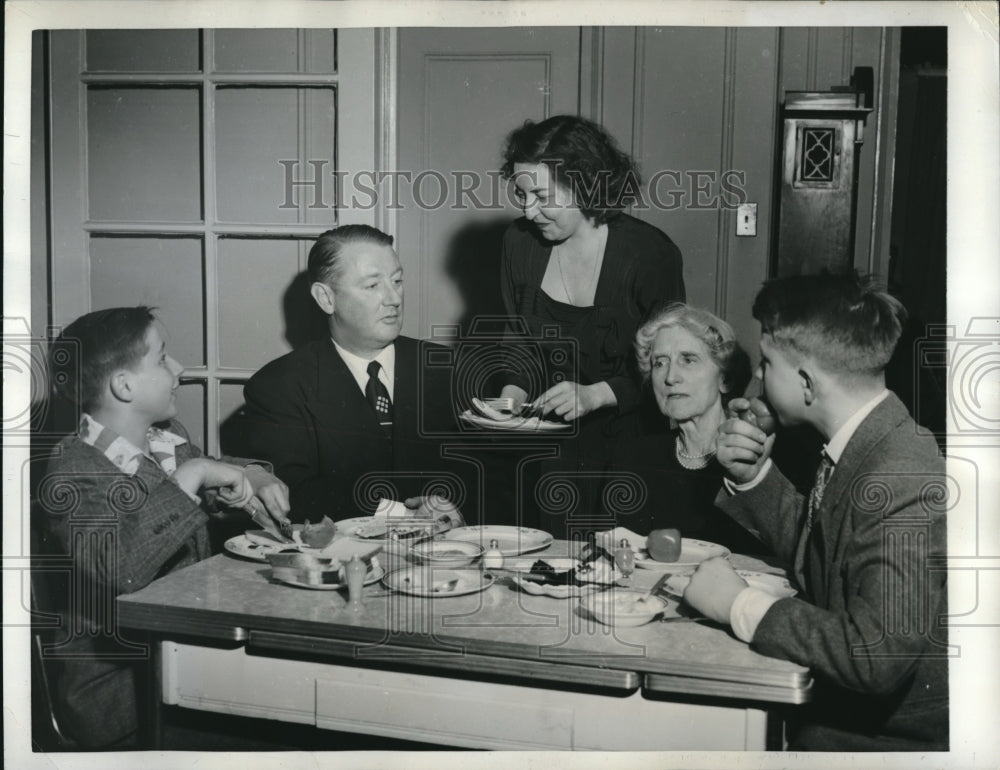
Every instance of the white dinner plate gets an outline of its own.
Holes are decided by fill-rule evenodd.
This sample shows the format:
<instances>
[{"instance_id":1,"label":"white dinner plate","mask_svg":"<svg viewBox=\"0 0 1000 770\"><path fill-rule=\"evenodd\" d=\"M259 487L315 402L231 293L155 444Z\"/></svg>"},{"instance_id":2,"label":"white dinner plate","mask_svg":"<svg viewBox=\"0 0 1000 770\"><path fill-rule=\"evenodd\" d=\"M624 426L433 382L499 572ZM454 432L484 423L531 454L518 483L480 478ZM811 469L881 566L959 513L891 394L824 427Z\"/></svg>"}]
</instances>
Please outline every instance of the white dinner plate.
<instances>
[{"instance_id":1,"label":"white dinner plate","mask_svg":"<svg viewBox=\"0 0 1000 770\"><path fill-rule=\"evenodd\" d=\"M781 598L792 597L798 592L785 577L773 574L741 570L735 572L745 580L749 586L763 590L772 595ZM691 579L690 575L673 575L667 579L665 586L668 591L676 596L681 597Z\"/></svg>"},{"instance_id":2,"label":"white dinner plate","mask_svg":"<svg viewBox=\"0 0 1000 770\"><path fill-rule=\"evenodd\" d=\"M512 581L521 589L529 594L559 599L581 598L609 588L613 584L602 584L594 583L582 585L559 585L540 583L521 577L513 577Z\"/></svg>"},{"instance_id":3,"label":"white dinner plate","mask_svg":"<svg viewBox=\"0 0 1000 770\"><path fill-rule=\"evenodd\" d=\"M284 551L291 551L319 553L317 549L297 543L293 544L280 543L272 538L263 530L258 530L235 536L225 541L224 547L228 552L241 557L263 562L267 561L267 555Z\"/></svg>"},{"instance_id":4,"label":"white dinner plate","mask_svg":"<svg viewBox=\"0 0 1000 770\"><path fill-rule=\"evenodd\" d=\"M325 591L342 589L347 587L347 583L333 583L315 584L302 582L289 578L285 578L272 575L274 579L284 584L307 589ZM381 565L373 564L372 567L365 576L364 585L369 585L382 579L385 575L385 570Z\"/></svg>"},{"instance_id":5,"label":"white dinner plate","mask_svg":"<svg viewBox=\"0 0 1000 770\"><path fill-rule=\"evenodd\" d=\"M687 538L682 538L681 554L676 562L663 562L652 559L644 546L636 551L635 564L637 568L666 572L695 567L703 561L715 557L728 557L731 553L729 549L715 543Z\"/></svg>"},{"instance_id":6,"label":"white dinner plate","mask_svg":"<svg viewBox=\"0 0 1000 770\"><path fill-rule=\"evenodd\" d=\"M554 538L550 533L535 529L502 525L481 525L454 528L440 536L440 540L470 542L478 544L489 550L491 540L497 540L500 552L504 557L513 556L543 549L552 543Z\"/></svg>"},{"instance_id":7,"label":"white dinner plate","mask_svg":"<svg viewBox=\"0 0 1000 770\"><path fill-rule=\"evenodd\" d=\"M430 520L421 520L406 518L394 518L370 516L361 516L335 522L339 534L350 537L366 540L388 540L390 530L398 533L400 538L407 540L420 539L430 536L439 525Z\"/></svg>"},{"instance_id":8,"label":"white dinner plate","mask_svg":"<svg viewBox=\"0 0 1000 770\"><path fill-rule=\"evenodd\" d=\"M508 420L496 421L474 413L470 410L466 410L459 416L463 420L482 429L497 431L520 432L552 432L561 431L572 427L571 423L543 420L537 417L524 418L518 417L512 417Z\"/></svg>"},{"instance_id":9,"label":"white dinner plate","mask_svg":"<svg viewBox=\"0 0 1000 770\"><path fill-rule=\"evenodd\" d=\"M476 569L451 570L422 566L399 570L391 573L385 577L384 584L389 588L399 592L421 597L444 598L465 595L480 592L491 586L495 580L494 576Z\"/></svg>"}]
</instances>

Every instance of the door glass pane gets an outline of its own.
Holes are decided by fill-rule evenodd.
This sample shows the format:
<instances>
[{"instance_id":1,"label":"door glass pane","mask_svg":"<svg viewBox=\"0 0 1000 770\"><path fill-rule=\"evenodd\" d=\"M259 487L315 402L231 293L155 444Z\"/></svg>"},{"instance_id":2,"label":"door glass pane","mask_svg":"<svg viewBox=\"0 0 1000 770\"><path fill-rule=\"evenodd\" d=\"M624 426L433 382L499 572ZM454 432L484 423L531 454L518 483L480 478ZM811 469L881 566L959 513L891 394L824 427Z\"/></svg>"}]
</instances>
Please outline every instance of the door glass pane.
<instances>
[{"instance_id":1,"label":"door glass pane","mask_svg":"<svg viewBox=\"0 0 1000 770\"><path fill-rule=\"evenodd\" d=\"M200 49L199 32L195 29L177 30L90 30L86 32L86 69L91 72L195 72L200 70Z\"/></svg>"},{"instance_id":2,"label":"door glass pane","mask_svg":"<svg viewBox=\"0 0 1000 770\"><path fill-rule=\"evenodd\" d=\"M91 220L109 220L190 222L201 220L200 97L197 88L91 88L87 96L88 180L89 212Z\"/></svg>"},{"instance_id":3,"label":"door glass pane","mask_svg":"<svg viewBox=\"0 0 1000 770\"><path fill-rule=\"evenodd\" d=\"M95 310L120 306L148 305L157 308L156 314L164 323L166 341L169 353L184 366L200 366L205 364L202 251L201 240L194 238L179 238L103 237L97 236L90 239L90 280L91 308Z\"/></svg>"},{"instance_id":4,"label":"door glass pane","mask_svg":"<svg viewBox=\"0 0 1000 770\"><path fill-rule=\"evenodd\" d=\"M335 212L334 154L336 130L335 93L334 88L219 88L216 95L217 210L219 221L235 223L333 223Z\"/></svg>"},{"instance_id":5,"label":"door glass pane","mask_svg":"<svg viewBox=\"0 0 1000 770\"><path fill-rule=\"evenodd\" d=\"M224 29L215 31L215 69L220 72L271 72L332 74L336 72L335 58L336 42L336 31L331 29L301 30L291 29Z\"/></svg>"},{"instance_id":6,"label":"door glass pane","mask_svg":"<svg viewBox=\"0 0 1000 770\"><path fill-rule=\"evenodd\" d=\"M206 452L206 389L205 382L201 380L183 381L176 391L176 402L178 411L177 418L184 426L188 432L190 441L202 450Z\"/></svg>"},{"instance_id":7,"label":"door glass pane","mask_svg":"<svg viewBox=\"0 0 1000 770\"><path fill-rule=\"evenodd\" d=\"M226 238L218 241L218 317L220 366L255 369L311 339L321 338L326 333L325 318L310 296L308 278L299 268L311 246L312 241Z\"/></svg>"}]
</instances>

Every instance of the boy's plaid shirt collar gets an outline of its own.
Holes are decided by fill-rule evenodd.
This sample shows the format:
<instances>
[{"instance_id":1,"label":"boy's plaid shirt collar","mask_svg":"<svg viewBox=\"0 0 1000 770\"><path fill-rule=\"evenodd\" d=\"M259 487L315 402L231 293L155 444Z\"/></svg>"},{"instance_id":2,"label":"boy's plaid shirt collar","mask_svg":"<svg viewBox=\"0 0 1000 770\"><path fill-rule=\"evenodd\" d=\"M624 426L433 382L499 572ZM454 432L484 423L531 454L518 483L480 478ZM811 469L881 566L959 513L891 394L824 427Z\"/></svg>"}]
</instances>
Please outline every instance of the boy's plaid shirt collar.
<instances>
[{"instance_id":1,"label":"boy's plaid shirt collar","mask_svg":"<svg viewBox=\"0 0 1000 770\"><path fill-rule=\"evenodd\" d=\"M111 429L102 425L88 414L83 413L78 434L83 442L97 449L125 474L131 476L136 473L143 455L157 463L168 475L172 475L176 469L176 447L187 442L185 438L165 430L150 426L146 436L146 449L140 449Z\"/></svg>"}]
</instances>

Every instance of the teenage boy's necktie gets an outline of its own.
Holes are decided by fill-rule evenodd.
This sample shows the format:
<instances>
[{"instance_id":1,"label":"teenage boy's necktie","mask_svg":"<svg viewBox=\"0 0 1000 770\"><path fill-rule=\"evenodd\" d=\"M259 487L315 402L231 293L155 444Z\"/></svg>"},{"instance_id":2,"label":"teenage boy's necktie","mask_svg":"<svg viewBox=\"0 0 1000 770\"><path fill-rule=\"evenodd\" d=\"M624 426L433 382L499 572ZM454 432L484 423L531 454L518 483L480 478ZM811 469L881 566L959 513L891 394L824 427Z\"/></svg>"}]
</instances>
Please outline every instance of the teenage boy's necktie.
<instances>
[{"instance_id":1,"label":"teenage boy's necktie","mask_svg":"<svg viewBox=\"0 0 1000 770\"><path fill-rule=\"evenodd\" d=\"M817 470L816 477L808 499L806 527L807 531L811 529L815 515L818 510L827 485L833 472L835 465L825 452L823 451L820 464Z\"/></svg>"},{"instance_id":2,"label":"teenage boy's necktie","mask_svg":"<svg viewBox=\"0 0 1000 770\"><path fill-rule=\"evenodd\" d=\"M367 371L369 378L365 390L366 398L375 412L380 424L387 435L391 435L392 429L392 403L387 389L379 378L380 364L376 361L372 361L368 364Z\"/></svg>"}]
</instances>

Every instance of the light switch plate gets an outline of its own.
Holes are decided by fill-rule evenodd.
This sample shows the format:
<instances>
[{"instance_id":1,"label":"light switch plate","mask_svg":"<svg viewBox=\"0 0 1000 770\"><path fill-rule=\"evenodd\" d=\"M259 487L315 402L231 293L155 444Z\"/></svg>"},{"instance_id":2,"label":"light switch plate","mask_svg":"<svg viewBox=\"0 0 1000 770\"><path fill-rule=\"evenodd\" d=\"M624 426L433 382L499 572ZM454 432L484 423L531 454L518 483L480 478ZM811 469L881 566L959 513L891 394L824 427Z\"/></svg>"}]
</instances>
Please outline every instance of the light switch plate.
<instances>
[{"instance_id":1,"label":"light switch plate","mask_svg":"<svg viewBox=\"0 0 1000 770\"><path fill-rule=\"evenodd\" d=\"M745 203L738 206L737 211L737 219L736 236L756 236L757 232L757 203Z\"/></svg>"}]
</instances>

